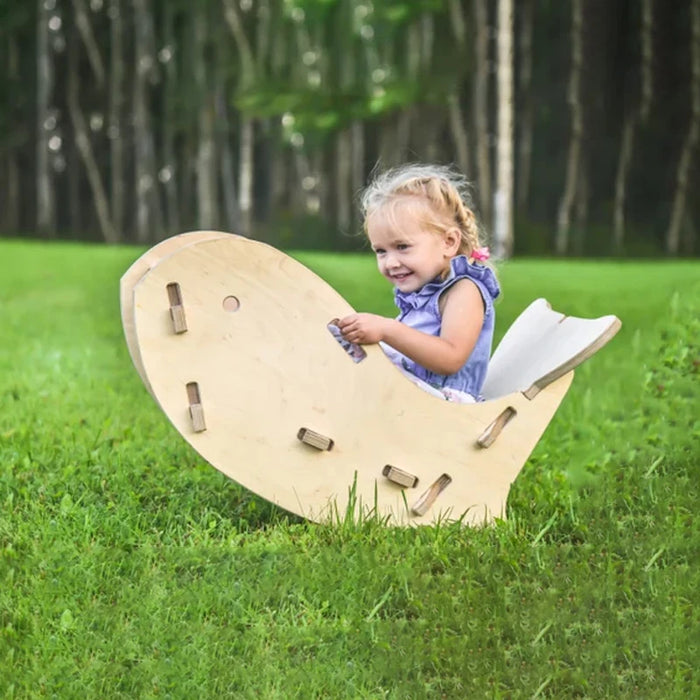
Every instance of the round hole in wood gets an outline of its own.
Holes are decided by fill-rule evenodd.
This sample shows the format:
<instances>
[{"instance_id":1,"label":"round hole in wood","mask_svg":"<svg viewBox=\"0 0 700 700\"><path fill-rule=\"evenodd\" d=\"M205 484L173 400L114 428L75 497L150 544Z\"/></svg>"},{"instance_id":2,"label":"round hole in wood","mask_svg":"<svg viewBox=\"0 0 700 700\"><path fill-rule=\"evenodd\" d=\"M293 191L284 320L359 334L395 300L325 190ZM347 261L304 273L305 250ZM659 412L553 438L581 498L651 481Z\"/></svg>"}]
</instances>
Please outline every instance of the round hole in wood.
<instances>
[{"instance_id":1,"label":"round hole in wood","mask_svg":"<svg viewBox=\"0 0 700 700\"><path fill-rule=\"evenodd\" d=\"M240 306L240 302L237 297L231 295L224 297L223 303L223 307L225 311L231 312L235 312L239 310Z\"/></svg>"}]
</instances>

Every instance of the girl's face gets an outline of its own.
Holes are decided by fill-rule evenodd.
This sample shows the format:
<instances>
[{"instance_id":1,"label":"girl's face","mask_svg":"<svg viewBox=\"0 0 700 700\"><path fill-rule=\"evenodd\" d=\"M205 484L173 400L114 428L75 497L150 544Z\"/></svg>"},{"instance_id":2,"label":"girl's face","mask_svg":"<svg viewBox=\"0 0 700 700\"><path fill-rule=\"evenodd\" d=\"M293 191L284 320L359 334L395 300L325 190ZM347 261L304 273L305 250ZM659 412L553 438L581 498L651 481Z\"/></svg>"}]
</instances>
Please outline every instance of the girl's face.
<instances>
[{"instance_id":1,"label":"girl's face","mask_svg":"<svg viewBox=\"0 0 700 700\"><path fill-rule=\"evenodd\" d=\"M386 207L371 214L367 221L367 232L372 248L376 254L379 271L398 289L403 292L413 292L444 274L449 268L450 259L457 254L460 242L459 232L455 228L443 233L427 230L423 222L426 204L408 200L399 201L391 211Z\"/></svg>"}]
</instances>

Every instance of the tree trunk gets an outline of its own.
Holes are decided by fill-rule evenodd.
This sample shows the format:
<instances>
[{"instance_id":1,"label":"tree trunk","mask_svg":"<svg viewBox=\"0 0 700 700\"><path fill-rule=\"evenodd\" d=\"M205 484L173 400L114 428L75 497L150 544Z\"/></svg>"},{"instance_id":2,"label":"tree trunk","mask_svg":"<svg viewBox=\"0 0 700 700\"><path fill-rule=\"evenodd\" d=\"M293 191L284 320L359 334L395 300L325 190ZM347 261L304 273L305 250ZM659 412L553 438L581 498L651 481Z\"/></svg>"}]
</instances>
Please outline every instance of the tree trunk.
<instances>
[{"instance_id":1,"label":"tree trunk","mask_svg":"<svg viewBox=\"0 0 700 700\"><path fill-rule=\"evenodd\" d=\"M352 162L352 133L349 127L336 132L335 149L335 189L336 211L336 226L340 235L347 235L350 231L352 220L351 200Z\"/></svg>"},{"instance_id":2,"label":"tree trunk","mask_svg":"<svg viewBox=\"0 0 700 700\"><path fill-rule=\"evenodd\" d=\"M571 123L571 130L567 160L565 187L558 210L555 250L558 255L564 255L568 248L572 206L575 200L580 164L581 143L583 131L583 122L580 90L582 62L582 6L583 0L572 0L571 51L571 59L570 78L568 90L568 102L570 107Z\"/></svg>"},{"instance_id":3,"label":"tree trunk","mask_svg":"<svg viewBox=\"0 0 700 700\"><path fill-rule=\"evenodd\" d=\"M399 161L397 157L397 128L395 124L396 120L392 115L384 115L377 127L379 134L379 153L378 160L382 168L384 169L398 165Z\"/></svg>"},{"instance_id":4,"label":"tree trunk","mask_svg":"<svg viewBox=\"0 0 700 700\"><path fill-rule=\"evenodd\" d=\"M634 143L636 130L639 124L647 120L653 93L653 71L652 67L653 51L652 31L653 23L652 0L642 0L642 17L640 29L641 49L641 85L639 102L636 110L631 110L626 116L623 128L621 145L615 184L614 215L614 225L613 242L615 251L619 253L623 252L625 233L625 208L628 177L634 150Z\"/></svg>"},{"instance_id":5,"label":"tree trunk","mask_svg":"<svg viewBox=\"0 0 700 700\"><path fill-rule=\"evenodd\" d=\"M201 99L198 121L199 129L199 135L197 155L198 227L203 230L214 229L219 226L217 177L215 145L215 117L213 99L212 94L205 94Z\"/></svg>"},{"instance_id":6,"label":"tree trunk","mask_svg":"<svg viewBox=\"0 0 700 700\"><path fill-rule=\"evenodd\" d=\"M351 125L346 125L336 131L334 147L334 185L336 242L343 242L350 233L353 219L352 204L353 146L353 134ZM349 3L341 3L333 28L335 43L339 46L335 55L338 63L339 86L342 95L351 94L355 79L355 60L347 27L352 25L352 9Z\"/></svg>"},{"instance_id":7,"label":"tree trunk","mask_svg":"<svg viewBox=\"0 0 700 700\"><path fill-rule=\"evenodd\" d=\"M406 46L405 57L406 75L411 79L415 80L419 73L422 64L421 47L421 33L420 28L415 21L408 26L406 33Z\"/></svg>"},{"instance_id":8,"label":"tree trunk","mask_svg":"<svg viewBox=\"0 0 700 700\"><path fill-rule=\"evenodd\" d=\"M268 145L265 149L266 165L270 190L269 197L269 210L266 215L267 219L273 218L276 213L286 206L289 198L289 184L293 179L290 174L292 159L288 150L280 145L281 117L272 117L267 120L264 130ZM269 73L272 80L280 80L285 73L288 61L287 56L288 38L284 28L284 19L283 14L275 2L274 12L270 11L267 18L268 35L275 36L275 41L269 43ZM274 232L269 232L267 240L276 241Z\"/></svg>"},{"instance_id":9,"label":"tree trunk","mask_svg":"<svg viewBox=\"0 0 700 700\"><path fill-rule=\"evenodd\" d=\"M254 127L253 120L244 114L240 114L239 147L239 203L241 227L240 234L250 236L252 232L252 210L253 198L252 193L254 161Z\"/></svg>"},{"instance_id":10,"label":"tree trunk","mask_svg":"<svg viewBox=\"0 0 700 700\"><path fill-rule=\"evenodd\" d=\"M526 209L529 197L532 151L533 129L532 64L532 44L534 5L534 0L523 0L521 10L520 38L519 55L519 99L521 110L519 118L517 200L518 208L522 210Z\"/></svg>"},{"instance_id":11,"label":"tree trunk","mask_svg":"<svg viewBox=\"0 0 700 700\"><path fill-rule=\"evenodd\" d=\"M471 177L471 170L469 136L466 119L461 106L459 81L457 81L450 93L447 101L450 132L455 151L456 161L459 168L467 177ZM462 4L459 0L449 0L448 7L450 15L450 22L456 43L458 47L458 56L460 61L466 61L467 37L466 21Z\"/></svg>"},{"instance_id":12,"label":"tree trunk","mask_svg":"<svg viewBox=\"0 0 700 700\"><path fill-rule=\"evenodd\" d=\"M282 208L286 208L289 194L290 168L290 160L288 151L279 146L277 136L280 130L278 121L270 119L268 123L269 134L268 139L268 145L265 151L267 161L268 179L270 189L269 198L269 210L266 216L268 220L274 217Z\"/></svg>"},{"instance_id":13,"label":"tree trunk","mask_svg":"<svg viewBox=\"0 0 700 700\"><path fill-rule=\"evenodd\" d=\"M52 12L46 9L48 5L44 0L38 0L37 39L37 119L36 166L37 208L37 228L40 235L51 237L55 236L56 222L54 187L50 161L49 134L47 123L54 83L54 73L49 38L49 22Z\"/></svg>"},{"instance_id":14,"label":"tree trunk","mask_svg":"<svg viewBox=\"0 0 700 700\"><path fill-rule=\"evenodd\" d=\"M613 242L615 252L622 253L624 245L625 221L625 204L628 175L632 159L634 135L637 122L637 116L634 112L626 116L623 128L620 152L618 162L615 184L614 215L614 223Z\"/></svg>"},{"instance_id":15,"label":"tree trunk","mask_svg":"<svg viewBox=\"0 0 700 700\"><path fill-rule=\"evenodd\" d=\"M239 119L238 206L240 213L240 234L250 236L252 231L253 182L254 164L254 123L251 117L241 113ZM236 0L224 0L224 15L235 41L237 47L241 68L240 86L245 89L252 85L256 78L257 70L254 54L239 15ZM265 8L260 8L263 13Z\"/></svg>"},{"instance_id":16,"label":"tree trunk","mask_svg":"<svg viewBox=\"0 0 700 700\"><path fill-rule=\"evenodd\" d=\"M110 180L111 184L110 197L112 219L115 230L122 236L124 232L124 186L125 182L124 163L124 136L122 123L124 104L124 76L125 72L124 51L124 38L121 0L111 0L109 11L111 48L110 58L109 105L108 128L107 132L110 145Z\"/></svg>"},{"instance_id":17,"label":"tree trunk","mask_svg":"<svg viewBox=\"0 0 700 700\"><path fill-rule=\"evenodd\" d=\"M682 222L684 218L691 171L691 165L700 136L700 0L692 0L691 9L691 39L690 43L691 61L691 113L689 126L682 148L676 175L676 187L669 225L666 236L666 249L669 254L678 255Z\"/></svg>"},{"instance_id":18,"label":"tree trunk","mask_svg":"<svg viewBox=\"0 0 700 700\"><path fill-rule=\"evenodd\" d=\"M365 181L365 138L364 123L359 120L352 122L352 185L353 193L356 194L364 187Z\"/></svg>"},{"instance_id":19,"label":"tree trunk","mask_svg":"<svg viewBox=\"0 0 700 700\"><path fill-rule=\"evenodd\" d=\"M242 81L246 86L250 85L255 76L255 61L253 53L238 13L235 0L224 0L224 16L236 43L241 63Z\"/></svg>"},{"instance_id":20,"label":"tree trunk","mask_svg":"<svg viewBox=\"0 0 700 700\"><path fill-rule=\"evenodd\" d=\"M217 149L219 153L221 180L223 193L222 194L225 216L225 228L230 231L238 231L240 227L240 211L238 205L237 192L235 180L233 158L230 141L231 131L229 115L226 103L226 95L220 87L216 94Z\"/></svg>"},{"instance_id":21,"label":"tree trunk","mask_svg":"<svg viewBox=\"0 0 700 700\"><path fill-rule=\"evenodd\" d=\"M512 40L513 36L513 9L512 0L499 0L498 7L497 97L498 113L497 155L496 190L494 200L494 251L497 258L509 258L513 250L513 78L512 70L513 62Z\"/></svg>"},{"instance_id":22,"label":"tree trunk","mask_svg":"<svg viewBox=\"0 0 700 700\"><path fill-rule=\"evenodd\" d=\"M209 85L209 77L207 73L206 54L206 45L208 33L208 24L206 14L206 6L194 5L192 9L195 14L194 20L195 50L193 71L196 87L196 98L199 104L198 115L197 182L198 215L197 226L201 229L214 229L219 225L217 175L215 143L215 100Z\"/></svg>"},{"instance_id":23,"label":"tree trunk","mask_svg":"<svg viewBox=\"0 0 700 700\"><path fill-rule=\"evenodd\" d=\"M8 154L6 165L5 205L3 208L3 229L14 235L18 232L19 226L19 201L20 197L19 170L16 154L13 151Z\"/></svg>"},{"instance_id":24,"label":"tree trunk","mask_svg":"<svg viewBox=\"0 0 700 700\"><path fill-rule=\"evenodd\" d=\"M82 179L81 156L79 152L77 143L74 142L71 147L67 149L67 168L68 192L68 202L70 227L72 231L82 231L84 226L84 207L83 198L81 195ZM120 230L115 227L116 234L120 235Z\"/></svg>"},{"instance_id":25,"label":"tree trunk","mask_svg":"<svg viewBox=\"0 0 700 700\"><path fill-rule=\"evenodd\" d=\"M583 153L580 159L580 167L577 179L578 183L575 200L575 222L574 253L578 256L584 255L584 248L585 232L587 228L587 223L589 207L589 184L587 162Z\"/></svg>"},{"instance_id":26,"label":"tree trunk","mask_svg":"<svg viewBox=\"0 0 700 700\"><path fill-rule=\"evenodd\" d=\"M468 131L465 122L466 121L460 104L459 95L456 90L448 96L448 107L450 130L455 150L456 161L461 171L468 176L471 171L470 155Z\"/></svg>"},{"instance_id":27,"label":"tree trunk","mask_svg":"<svg viewBox=\"0 0 700 700\"><path fill-rule=\"evenodd\" d=\"M74 132L76 145L85 167L102 236L106 243L115 243L119 241L118 233L114 228L109 213L109 205L99 168L94 155L87 125L79 103L78 92L79 79L77 54L78 50L77 42L70 40L68 48L68 80L67 99L69 112Z\"/></svg>"},{"instance_id":28,"label":"tree trunk","mask_svg":"<svg viewBox=\"0 0 700 700\"><path fill-rule=\"evenodd\" d=\"M257 0L257 22L256 45L256 68L259 74L263 74L265 69L265 65L269 55L271 43L271 10L269 0Z\"/></svg>"},{"instance_id":29,"label":"tree trunk","mask_svg":"<svg viewBox=\"0 0 700 700\"><path fill-rule=\"evenodd\" d=\"M475 56L474 97L474 121L476 137L477 180L478 186L477 197L482 220L488 229L492 227L490 146L489 121L489 37L488 12L486 0L474 0L474 36Z\"/></svg>"},{"instance_id":30,"label":"tree trunk","mask_svg":"<svg viewBox=\"0 0 700 700\"><path fill-rule=\"evenodd\" d=\"M448 0L448 7L450 19L450 24L457 43L460 48L466 46L467 38L467 23L464 14L463 6L461 0Z\"/></svg>"},{"instance_id":31,"label":"tree trunk","mask_svg":"<svg viewBox=\"0 0 700 700\"><path fill-rule=\"evenodd\" d=\"M19 150L15 147L11 147L7 150L5 165L6 165L5 182L3 189L5 196L5 200L0 210L2 214L2 230L8 231L11 235L15 235L20 227L19 205L20 197L20 175L17 155ZM9 35L8 40L8 52L7 73L11 83L16 84L18 77L18 49L16 37Z\"/></svg>"},{"instance_id":32,"label":"tree trunk","mask_svg":"<svg viewBox=\"0 0 700 700\"><path fill-rule=\"evenodd\" d=\"M105 82L105 69L90 22L87 10L85 6L84 0L72 0L74 12L75 23L86 49L88 57L97 86L101 88Z\"/></svg>"},{"instance_id":33,"label":"tree trunk","mask_svg":"<svg viewBox=\"0 0 700 700\"><path fill-rule=\"evenodd\" d=\"M401 163L407 160L409 156L409 152L411 136L412 124L414 120L414 109L412 105L406 105L399 110L395 120L395 152L392 157L393 163ZM428 150L430 146L430 141L426 139L422 143Z\"/></svg>"},{"instance_id":34,"label":"tree trunk","mask_svg":"<svg viewBox=\"0 0 700 700\"><path fill-rule=\"evenodd\" d=\"M429 76L431 72L434 44L434 37L435 33L434 24L434 19L432 14L428 12L424 12L420 19L421 41L421 67L424 76Z\"/></svg>"},{"instance_id":35,"label":"tree trunk","mask_svg":"<svg viewBox=\"0 0 700 700\"><path fill-rule=\"evenodd\" d=\"M134 80L134 132L136 183L136 224L137 240L142 243L160 240L162 232L162 217L156 181L155 152L149 105L149 81L153 78L155 67L155 57L152 50L153 44L153 33L150 0L134 0L136 30L134 43L136 68Z\"/></svg>"},{"instance_id":36,"label":"tree trunk","mask_svg":"<svg viewBox=\"0 0 700 700\"><path fill-rule=\"evenodd\" d=\"M165 205L165 225L170 236L180 230L180 216L178 190L178 165L174 147L175 133L174 123L177 118L175 105L178 91L178 79L175 53L178 49L174 34L174 10L171 3L165 3L163 10L164 14L162 20L164 45L160 53L161 60L163 64L164 84L162 88L163 96L163 124L161 130L161 162L158 177L163 186Z\"/></svg>"}]
</instances>

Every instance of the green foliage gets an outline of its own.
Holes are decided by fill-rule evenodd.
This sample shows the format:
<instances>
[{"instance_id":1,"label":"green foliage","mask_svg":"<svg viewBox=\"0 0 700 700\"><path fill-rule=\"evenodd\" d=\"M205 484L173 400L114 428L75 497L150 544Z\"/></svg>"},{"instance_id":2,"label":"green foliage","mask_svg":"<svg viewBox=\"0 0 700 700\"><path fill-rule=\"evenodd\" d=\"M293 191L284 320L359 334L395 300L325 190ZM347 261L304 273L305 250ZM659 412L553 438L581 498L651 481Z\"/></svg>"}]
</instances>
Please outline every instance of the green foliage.
<instances>
[{"instance_id":1,"label":"green foliage","mask_svg":"<svg viewBox=\"0 0 700 700\"><path fill-rule=\"evenodd\" d=\"M140 249L0 243L0 669L0 697L154 698L158 697L309 698L688 698L698 696L698 489L700 484L697 417L700 299L697 264L662 264L514 261L499 269L505 295L498 307L499 335L531 299L545 295L555 306L577 315L617 314L625 324L615 340L579 370L568 396L512 489L507 520L481 530L444 524L416 529L387 528L372 518L338 517L339 522L324 527L303 522L257 498L204 463L175 432L144 389L130 363L119 323L118 280ZM297 256L335 286L358 308L392 314L391 295L369 256L304 253Z\"/></svg>"},{"instance_id":2,"label":"green foliage","mask_svg":"<svg viewBox=\"0 0 700 700\"><path fill-rule=\"evenodd\" d=\"M319 72L319 84L309 83L307 70L300 68L298 59L290 64L283 75L264 72L253 85L242 86L234 100L235 106L249 115L267 118L285 115L294 117L287 129L287 139L294 133L304 134L307 143L317 145L333 133L356 120L371 120L418 103L434 103L443 105L447 91L455 81L456 62L443 67L439 74L410 76L403 70L406 26L419 21L427 11L438 22L445 13L444 3L437 0L422 0L418 2L394 2L360 5L342 0L297 0L284 3L285 30L290 41L296 42L304 32L323 41L314 44L309 65ZM375 80L373 71L378 68L383 78Z\"/></svg>"}]
</instances>

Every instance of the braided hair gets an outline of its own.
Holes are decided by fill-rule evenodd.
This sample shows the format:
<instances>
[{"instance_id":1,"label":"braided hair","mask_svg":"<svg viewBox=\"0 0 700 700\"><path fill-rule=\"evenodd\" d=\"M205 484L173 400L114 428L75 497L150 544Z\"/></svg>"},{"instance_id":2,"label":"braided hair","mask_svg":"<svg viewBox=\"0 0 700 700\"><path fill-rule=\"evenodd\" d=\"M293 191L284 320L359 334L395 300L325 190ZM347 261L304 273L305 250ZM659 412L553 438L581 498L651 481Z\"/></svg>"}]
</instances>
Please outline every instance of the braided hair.
<instances>
[{"instance_id":1,"label":"braided hair","mask_svg":"<svg viewBox=\"0 0 700 700\"><path fill-rule=\"evenodd\" d=\"M387 206L393 209L396 203L410 197L422 200L429 205L430 214L425 222L427 226L442 234L451 228L459 229L461 239L458 254L471 255L472 251L482 245L480 227L472 207L469 184L465 177L450 166L427 164L408 164L390 169L375 176L362 195L361 210L365 223L365 232L368 218L377 211Z\"/></svg>"}]
</instances>

